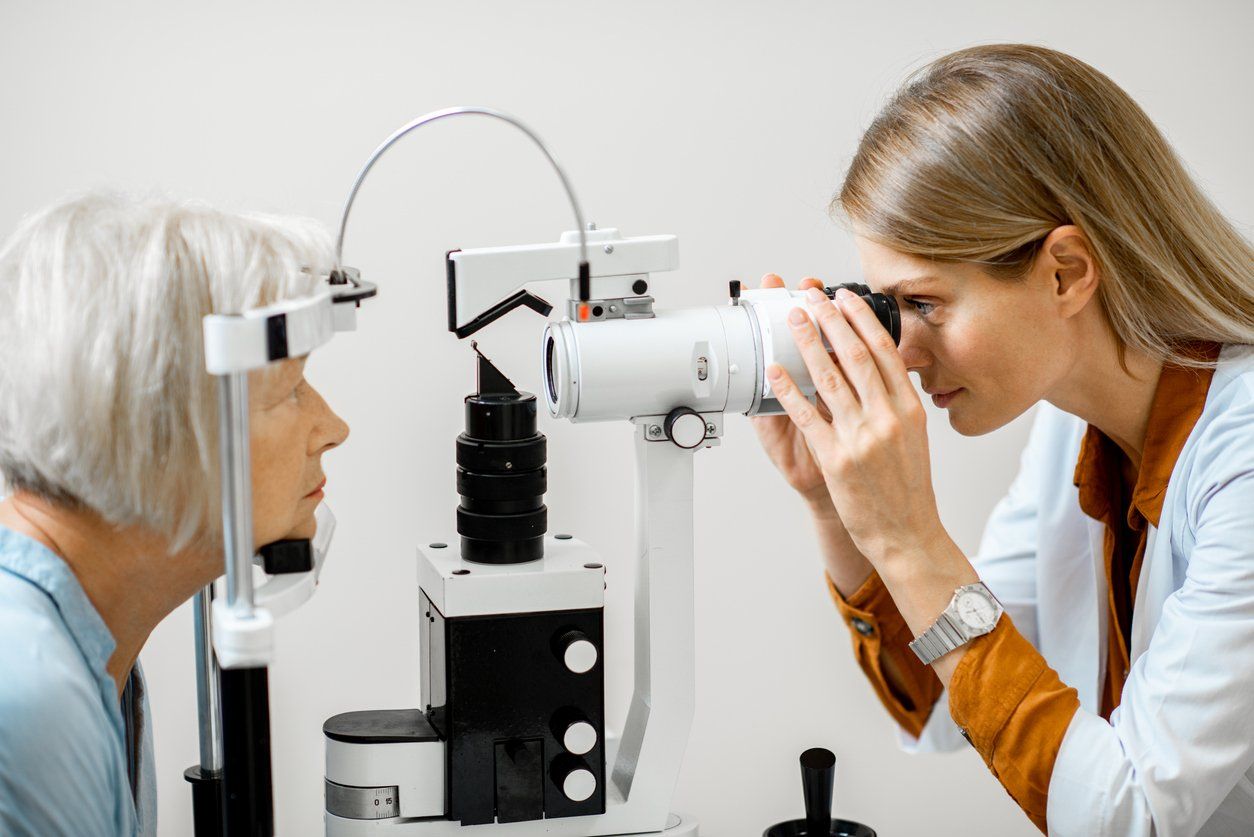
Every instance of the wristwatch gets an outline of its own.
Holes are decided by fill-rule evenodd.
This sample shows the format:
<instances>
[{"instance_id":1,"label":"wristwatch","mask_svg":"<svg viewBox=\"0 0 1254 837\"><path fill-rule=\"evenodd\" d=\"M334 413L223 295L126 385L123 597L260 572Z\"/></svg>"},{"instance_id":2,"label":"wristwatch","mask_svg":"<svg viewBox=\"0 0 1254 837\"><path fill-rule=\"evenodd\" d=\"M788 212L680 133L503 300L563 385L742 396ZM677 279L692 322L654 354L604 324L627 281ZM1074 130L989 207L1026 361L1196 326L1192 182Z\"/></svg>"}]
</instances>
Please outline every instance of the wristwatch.
<instances>
[{"instance_id":1,"label":"wristwatch","mask_svg":"<svg viewBox=\"0 0 1254 837\"><path fill-rule=\"evenodd\" d=\"M947 608L925 632L909 644L910 648L925 665L958 648L974 638L992 632L1004 610L1001 604L981 581L957 588Z\"/></svg>"}]
</instances>

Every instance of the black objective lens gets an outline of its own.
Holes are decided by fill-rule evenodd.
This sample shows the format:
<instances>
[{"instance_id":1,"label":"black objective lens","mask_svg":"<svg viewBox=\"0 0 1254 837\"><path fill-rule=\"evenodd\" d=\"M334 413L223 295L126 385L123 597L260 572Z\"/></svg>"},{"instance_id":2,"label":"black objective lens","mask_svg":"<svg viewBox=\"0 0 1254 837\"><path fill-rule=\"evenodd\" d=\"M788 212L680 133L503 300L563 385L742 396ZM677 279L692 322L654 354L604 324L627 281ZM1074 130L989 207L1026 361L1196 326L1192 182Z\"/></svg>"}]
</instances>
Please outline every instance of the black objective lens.
<instances>
[{"instance_id":1,"label":"black objective lens","mask_svg":"<svg viewBox=\"0 0 1254 837\"><path fill-rule=\"evenodd\" d=\"M886 330L890 333L895 344L900 344L900 317L899 308L895 299L888 295L872 292L868 286L858 283L845 283L832 287L828 287L823 290L829 298L834 298L837 290L846 289L854 293L865 300Z\"/></svg>"},{"instance_id":2,"label":"black objective lens","mask_svg":"<svg viewBox=\"0 0 1254 837\"><path fill-rule=\"evenodd\" d=\"M537 403L534 394L517 392L505 377L480 354L479 363L480 392L465 397L466 430L457 439L457 489L461 499L456 515L463 559L479 563L502 564L521 563L543 558L543 538L547 529L547 509L543 501L547 487L546 438L536 430Z\"/></svg>"}]
</instances>

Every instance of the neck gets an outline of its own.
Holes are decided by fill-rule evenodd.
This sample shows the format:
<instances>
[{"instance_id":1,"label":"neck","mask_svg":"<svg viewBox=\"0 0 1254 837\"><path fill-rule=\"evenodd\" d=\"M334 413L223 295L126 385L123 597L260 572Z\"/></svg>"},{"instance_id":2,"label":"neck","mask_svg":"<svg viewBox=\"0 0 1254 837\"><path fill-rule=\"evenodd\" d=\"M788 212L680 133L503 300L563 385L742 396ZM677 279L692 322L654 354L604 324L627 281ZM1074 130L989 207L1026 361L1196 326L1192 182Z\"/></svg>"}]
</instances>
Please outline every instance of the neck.
<instances>
[{"instance_id":1,"label":"neck","mask_svg":"<svg viewBox=\"0 0 1254 837\"><path fill-rule=\"evenodd\" d=\"M1079 417L1095 427L1117 444L1127 457L1134 470L1139 470L1147 431L1149 415L1162 368L1161 362L1130 348L1124 350L1124 363L1120 363L1117 340L1103 320L1092 329L1090 339L1081 342L1086 348L1083 355L1077 358L1065 377L1051 391L1046 400L1063 410Z\"/></svg>"},{"instance_id":2,"label":"neck","mask_svg":"<svg viewBox=\"0 0 1254 837\"><path fill-rule=\"evenodd\" d=\"M140 527L115 527L90 510L67 509L20 491L0 503L0 523L43 544L66 562L113 636L116 647L106 666L121 693L140 651L154 628L172 611L215 577L217 567L203 552L170 553L168 540Z\"/></svg>"}]
</instances>

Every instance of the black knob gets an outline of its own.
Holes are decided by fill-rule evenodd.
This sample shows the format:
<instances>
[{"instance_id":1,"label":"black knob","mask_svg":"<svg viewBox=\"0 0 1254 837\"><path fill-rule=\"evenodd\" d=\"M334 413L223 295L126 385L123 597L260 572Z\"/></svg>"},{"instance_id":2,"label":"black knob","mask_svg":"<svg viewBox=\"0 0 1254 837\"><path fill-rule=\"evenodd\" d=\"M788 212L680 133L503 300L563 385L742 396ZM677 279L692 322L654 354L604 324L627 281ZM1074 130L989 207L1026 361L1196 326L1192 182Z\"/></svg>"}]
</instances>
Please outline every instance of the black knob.
<instances>
[{"instance_id":1,"label":"black knob","mask_svg":"<svg viewBox=\"0 0 1254 837\"><path fill-rule=\"evenodd\" d=\"M806 815L806 835L829 835L831 831L831 811L832 807L835 767L835 758L832 752L824 748L812 748L802 753L800 759Z\"/></svg>"},{"instance_id":2,"label":"black knob","mask_svg":"<svg viewBox=\"0 0 1254 837\"><path fill-rule=\"evenodd\" d=\"M706 435L706 423L703 417L694 410L688 407L677 407L668 414L664 422L664 429L666 437L679 447L686 449L694 449L698 447L704 442Z\"/></svg>"},{"instance_id":3,"label":"black knob","mask_svg":"<svg viewBox=\"0 0 1254 837\"><path fill-rule=\"evenodd\" d=\"M738 304L742 291L742 283L738 280L731 280L729 283L729 293L733 304Z\"/></svg>"}]
</instances>

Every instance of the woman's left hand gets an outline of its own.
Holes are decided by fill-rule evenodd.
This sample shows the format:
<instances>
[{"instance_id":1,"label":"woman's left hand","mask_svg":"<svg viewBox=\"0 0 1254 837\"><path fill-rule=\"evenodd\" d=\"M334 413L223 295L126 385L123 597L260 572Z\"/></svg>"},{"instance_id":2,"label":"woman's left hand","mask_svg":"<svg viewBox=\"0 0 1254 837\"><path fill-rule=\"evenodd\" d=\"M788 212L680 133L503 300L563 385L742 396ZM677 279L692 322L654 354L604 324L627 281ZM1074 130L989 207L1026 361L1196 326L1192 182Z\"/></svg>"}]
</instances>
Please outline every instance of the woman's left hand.
<instances>
[{"instance_id":1,"label":"woman's left hand","mask_svg":"<svg viewBox=\"0 0 1254 837\"><path fill-rule=\"evenodd\" d=\"M798 307L789 316L791 331L819 395L832 413L830 421L804 396L783 368L773 363L767 374L774 394L806 438L819 463L834 504L856 546L880 571L899 557L924 554L937 537L944 538L931 482L925 412L893 340L864 300L842 288L833 301L817 290L810 290L808 307L840 364L833 362L812 320Z\"/></svg>"}]
</instances>

